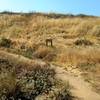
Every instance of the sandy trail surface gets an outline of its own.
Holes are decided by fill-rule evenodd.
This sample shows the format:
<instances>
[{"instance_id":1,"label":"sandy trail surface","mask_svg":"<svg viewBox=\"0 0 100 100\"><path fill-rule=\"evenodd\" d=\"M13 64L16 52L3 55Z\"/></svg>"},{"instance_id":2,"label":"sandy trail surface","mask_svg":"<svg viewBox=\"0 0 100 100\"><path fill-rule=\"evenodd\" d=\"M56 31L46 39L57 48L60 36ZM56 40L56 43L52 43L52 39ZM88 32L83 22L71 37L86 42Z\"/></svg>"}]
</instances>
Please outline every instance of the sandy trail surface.
<instances>
[{"instance_id":1,"label":"sandy trail surface","mask_svg":"<svg viewBox=\"0 0 100 100\"><path fill-rule=\"evenodd\" d=\"M68 83L74 88L70 91L72 91L72 94L75 94L73 95L79 98L79 100L100 100L100 95L93 91L91 86L88 82L84 81L84 80L80 75L78 76L71 73L67 71L66 72L63 68L52 66L55 68L56 72L56 77L60 79L66 83L70 82Z\"/></svg>"}]
</instances>

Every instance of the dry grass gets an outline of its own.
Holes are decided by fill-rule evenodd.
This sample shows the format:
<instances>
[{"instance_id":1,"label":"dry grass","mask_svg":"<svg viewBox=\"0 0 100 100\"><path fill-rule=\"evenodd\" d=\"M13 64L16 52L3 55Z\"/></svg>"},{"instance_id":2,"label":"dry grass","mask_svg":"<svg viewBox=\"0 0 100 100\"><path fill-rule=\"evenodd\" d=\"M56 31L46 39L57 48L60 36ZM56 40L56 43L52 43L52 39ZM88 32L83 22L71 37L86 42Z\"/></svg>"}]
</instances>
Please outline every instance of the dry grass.
<instances>
[{"instance_id":1,"label":"dry grass","mask_svg":"<svg viewBox=\"0 0 100 100\"><path fill-rule=\"evenodd\" d=\"M8 93L14 91L14 90L16 86L16 77L14 73L15 72L3 72L1 73L0 74L0 93L6 92ZM7 93L5 93L5 94L6 94Z\"/></svg>"},{"instance_id":2,"label":"dry grass","mask_svg":"<svg viewBox=\"0 0 100 100\"><path fill-rule=\"evenodd\" d=\"M35 58L50 62L56 63L61 66L66 67L70 64L71 65L78 67L81 69L82 69L80 65L85 65L85 66L94 64L95 65L96 63L98 67L100 63L100 17L58 17L55 15L50 15L46 16L42 14L35 14L37 15L31 14L26 15L20 14L16 14L12 15L6 14L0 14L0 38L4 37L11 40L12 42L11 47L7 48L3 47L0 47L0 50L8 51L14 53L33 59ZM52 38L53 40L54 48L48 47L45 46L45 39L47 39L48 38ZM79 45L80 46L75 45L75 41L76 41L79 40L78 42L83 44L85 43L86 45ZM8 59L11 59L13 62L18 61L12 58L12 59L8 57ZM94 70L93 74L98 72L96 69L96 72L94 67L93 71ZM84 39L88 41L79 41L84 38ZM94 45L88 45L87 46L88 42L91 44L91 43ZM91 69L90 66L89 66L90 70L90 71L87 72L90 73ZM3 54L1 52L1 54L3 58ZM25 64L25 68L26 66L28 64Z\"/></svg>"},{"instance_id":3,"label":"dry grass","mask_svg":"<svg viewBox=\"0 0 100 100\"><path fill-rule=\"evenodd\" d=\"M76 65L76 66L80 63L89 63L87 62L92 63L100 63L100 55L99 57L100 53L100 49L93 48L89 47L91 48L86 48L82 49L81 47L81 49L77 48L70 48L65 51L67 52L63 52L60 54L58 54L57 61L62 64L67 64Z\"/></svg>"},{"instance_id":4,"label":"dry grass","mask_svg":"<svg viewBox=\"0 0 100 100\"><path fill-rule=\"evenodd\" d=\"M61 33L70 34L81 35L85 35L89 33L91 34L92 32L90 31L93 31L97 29L97 31L100 23L100 19L98 18L83 18L85 19L79 18L62 18L64 19L60 18L55 19L51 18L48 18L44 16L35 16L35 17L31 15L32 16L28 16L16 15L9 16L11 15L1 15L0 18L0 28L1 26L0 34L6 36L6 37L17 38L23 38L23 34L24 36L24 38L31 37L29 38L33 39L32 35L43 35L44 33L47 34L57 34Z\"/></svg>"},{"instance_id":5,"label":"dry grass","mask_svg":"<svg viewBox=\"0 0 100 100\"><path fill-rule=\"evenodd\" d=\"M33 56L34 56L41 59L45 58L47 55L51 54L53 50L52 49L52 48L47 47L43 46L41 47L39 47L36 51Z\"/></svg>"},{"instance_id":6,"label":"dry grass","mask_svg":"<svg viewBox=\"0 0 100 100\"><path fill-rule=\"evenodd\" d=\"M62 95L64 94L65 96L63 98L69 99L67 100L72 100L73 97L69 89L68 90L69 86L65 88L65 85L61 83L60 84L60 80L56 79L55 74L56 74L54 69L49 66L51 65L47 64L43 64L35 63L30 62L30 64L28 64L29 62L28 61L22 62L26 59L24 58L22 58L22 60L17 58L16 60L19 60L20 63L14 62L13 64L12 61L10 59L13 58L14 55L6 54L5 52L6 55L3 54L4 58L1 57L0 66L4 68L0 69L0 99L3 100L9 100L14 99L19 100L17 99L33 100L37 97L41 95L45 95L50 96L49 93L49 92L53 92L54 100L57 100L54 98L62 98ZM61 90L61 87L64 87L64 90ZM11 65L13 67L10 67L10 63ZM9 55L9 59L6 58L8 58L8 56ZM55 96L56 91L57 93ZM59 91L60 94L58 94ZM52 99L51 96L50 99ZM58 83L59 80L59 85Z\"/></svg>"}]
</instances>

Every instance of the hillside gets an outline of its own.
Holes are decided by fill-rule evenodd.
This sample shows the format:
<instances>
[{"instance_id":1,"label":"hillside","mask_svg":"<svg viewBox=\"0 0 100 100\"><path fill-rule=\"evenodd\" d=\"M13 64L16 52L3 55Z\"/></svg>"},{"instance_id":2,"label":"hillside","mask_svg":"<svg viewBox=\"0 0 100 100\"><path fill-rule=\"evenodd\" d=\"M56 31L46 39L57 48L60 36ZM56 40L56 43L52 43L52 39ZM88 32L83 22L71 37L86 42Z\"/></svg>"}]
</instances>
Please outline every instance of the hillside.
<instances>
[{"instance_id":1,"label":"hillside","mask_svg":"<svg viewBox=\"0 0 100 100\"><path fill-rule=\"evenodd\" d=\"M85 98L87 98L91 95L97 100L95 95L100 95L100 41L100 17L91 16L83 15L71 15L53 14L31 13L9 13L5 12L0 14L0 66L5 68L0 68L0 81L2 78L2 74L7 73L10 77L11 79L7 79L7 83L14 77L8 73L10 69L10 72L14 71L14 75L18 75L13 79L17 80L22 85L22 81L26 81L21 76L26 77L25 73L28 72L27 74L30 75L30 70L31 70L33 74L31 75L34 75L33 70L38 71L33 67L41 67L46 66L45 70L48 71L48 75L49 73L49 69L54 76L55 74L47 66L51 65L52 66L53 65L55 70L57 66L58 68L59 69L57 72L60 70L59 67L66 71L70 75L62 74L63 78L64 77L63 81L67 79L69 80L69 83L72 82L78 83L73 86L77 86L79 85L79 91L74 91L77 97L78 97L78 93L80 92L79 97L85 95L86 88L89 86L84 84L90 84L89 89L90 94ZM53 46L46 46L46 39L51 39L53 43ZM37 94L35 94L36 96L44 93L44 90L42 91ZM0 91L3 89L2 82L0 84ZM8 83L6 85L7 89L11 88ZM13 84L13 89L10 89L10 92L14 91L15 84L14 86ZM48 82L46 83L47 85L46 90L50 89L52 88L48 88ZM84 90L80 85L81 81L84 88ZM58 73L58 78L62 79L59 75ZM79 77L80 82L77 82L78 78ZM56 100L63 100L61 99L53 99ZM34 76L29 76L29 78L33 77ZM21 80L20 82L18 78L22 79ZM49 75L50 79L52 75ZM49 79L46 81L49 81L52 83ZM42 74L44 78L44 76L46 75ZM85 91L80 91L81 89ZM66 77L70 77L71 78L66 78ZM26 89L26 87L22 86L23 87ZM14 81L12 81L12 85ZM31 85L33 84L29 84L27 85ZM91 86L92 88L91 90L90 88ZM29 99L27 100L31 100L33 99ZM36 100L40 100L42 99L38 99ZM69 99L67 100L71 100L73 99ZM60 83L60 79L59 82L57 83ZM7 66L8 63L9 66ZM39 76L38 79L40 79ZM55 77L54 80L56 80ZM11 69L8 68L10 67ZM72 78L74 77L75 79ZM62 87L62 82L61 85ZM31 89L32 91L32 86ZM1 97L1 92L0 95ZM6 65L5 64L6 61Z\"/></svg>"}]
</instances>

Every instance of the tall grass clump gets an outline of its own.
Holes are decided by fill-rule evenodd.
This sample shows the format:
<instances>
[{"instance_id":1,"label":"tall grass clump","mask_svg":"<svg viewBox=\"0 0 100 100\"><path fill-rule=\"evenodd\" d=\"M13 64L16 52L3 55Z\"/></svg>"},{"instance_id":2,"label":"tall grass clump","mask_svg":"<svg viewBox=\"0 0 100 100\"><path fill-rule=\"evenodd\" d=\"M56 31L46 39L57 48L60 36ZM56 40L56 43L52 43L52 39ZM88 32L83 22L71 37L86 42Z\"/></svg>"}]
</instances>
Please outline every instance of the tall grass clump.
<instances>
[{"instance_id":1,"label":"tall grass clump","mask_svg":"<svg viewBox=\"0 0 100 100\"><path fill-rule=\"evenodd\" d=\"M100 25L95 25L90 33L91 34L95 36L100 37Z\"/></svg>"},{"instance_id":2,"label":"tall grass clump","mask_svg":"<svg viewBox=\"0 0 100 100\"><path fill-rule=\"evenodd\" d=\"M97 64L100 63L100 55L99 57L100 53L100 50L95 48L90 48L92 47L88 48L83 48L85 49L81 48L83 49L79 48L70 48L65 51L67 52L62 53L57 55L56 62L60 63L61 64L67 65L68 64L76 66L78 66L78 64L82 63L82 64L86 63L84 64L89 63L95 64L96 62Z\"/></svg>"},{"instance_id":3,"label":"tall grass clump","mask_svg":"<svg viewBox=\"0 0 100 100\"><path fill-rule=\"evenodd\" d=\"M34 54L35 57L42 59L46 57L46 56L52 52L51 48L45 47L46 46L42 47L39 47Z\"/></svg>"}]
</instances>

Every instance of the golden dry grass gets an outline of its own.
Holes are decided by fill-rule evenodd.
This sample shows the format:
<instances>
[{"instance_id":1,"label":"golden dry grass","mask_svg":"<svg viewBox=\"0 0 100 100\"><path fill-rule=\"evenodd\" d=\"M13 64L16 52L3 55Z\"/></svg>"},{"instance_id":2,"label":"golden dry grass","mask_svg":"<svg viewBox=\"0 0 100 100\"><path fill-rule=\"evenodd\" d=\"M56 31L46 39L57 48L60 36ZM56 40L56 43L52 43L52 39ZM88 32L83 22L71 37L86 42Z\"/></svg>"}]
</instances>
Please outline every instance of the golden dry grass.
<instances>
[{"instance_id":1,"label":"golden dry grass","mask_svg":"<svg viewBox=\"0 0 100 100\"><path fill-rule=\"evenodd\" d=\"M65 64L69 64L76 65L76 66L81 63L89 63L87 62L92 63L100 63L100 55L99 57L100 53L100 49L92 48L81 48L83 49L75 48L69 48L67 49L65 50L67 51L60 53L62 54L58 54L57 61L60 63Z\"/></svg>"},{"instance_id":2,"label":"golden dry grass","mask_svg":"<svg viewBox=\"0 0 100 100\"><path fill-rule=\"evenodd\" d=\"M0 49L14 53L15 53L29 57L34 58L34 54L37 58L45 58L42 60L48 60L50 57L50 62L55 63L61 66L66 67L70 64L71 65L78 67L82 64L85 64L86 67L88 63L92 64L97 64L98 67L100 63L100 17L66 17L62 18L62 17L57 18L44 16L43 14L37 15L26 15L16 14L12 15L6 14L0 14L0 38L4 37L9 39L12 41L11 48L0 47ZM75 41L79 40L77 39L87 39L87 40L92 42L94 44L92 45L87 45L89 46L83 45L78 45L80 46L75 45ZM53 48L49 47L49 48L45 46L45 39L47 39L48 38L52 38L53 40L54 47ZM53 54L53 56L56 54L55 58L51 57ZM94 73L98 73L97 69ZM24 49L20 49L23 47L24 47ZM83 70L80 67L81 71ZM90 69L90 72L88 71L89 74L91 71ZM30 50L32 51L30 54ZM91 75L88 76L91 77Z\"/></svg>"},{"instance_id":3,"label":"golden dry grass","mask_svg":"<svg viewBox=\"0 0 100 100\"><path fill-rule=\"evenodd\" d=\"M99 52L99 46L100 40L99 42L100 28L100 18L98 17L83 17L85 18L79 17L74 17L54 18L50 18L42 14L36 15L32 15L32 14L28 16L19 14L12 15L6 14L1 14L0 17L0 35L1 39L3 37L9 38L11 39L13 43L11 47L17 51L21 50L22 53L24 51L20 49L22 48L20 47L24 47L25 49L32 48L33 51L36 52L42 52L42 54L47 51L50 51L48 50L44 50L45 47L40 50L38 49L42 44L42 46L45 45L45 39L49 37L53 38L54 46L58 49L54 49L58 52L58 61L65 62L63 63L68 62L68 63L72 62L72 64L76 64L78 62L83 62L87 60L87 62L90 61L95 62L99 62L99 56L98 58ZM70 48L70 46L73 47L75 47L74 43L78 38L81 39L81 38L85 38L94 43L93 47L96 47L92 50L91 48L85 48L83 47L82 49ZM97 54L93 54L95 53L95 49L97 50ZM62 54L59 54L60 53Z\"/></svg>"}]
</instances>

